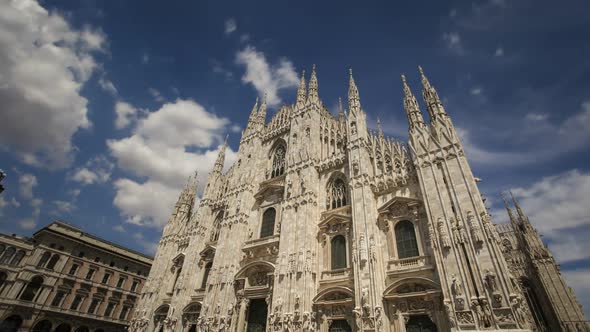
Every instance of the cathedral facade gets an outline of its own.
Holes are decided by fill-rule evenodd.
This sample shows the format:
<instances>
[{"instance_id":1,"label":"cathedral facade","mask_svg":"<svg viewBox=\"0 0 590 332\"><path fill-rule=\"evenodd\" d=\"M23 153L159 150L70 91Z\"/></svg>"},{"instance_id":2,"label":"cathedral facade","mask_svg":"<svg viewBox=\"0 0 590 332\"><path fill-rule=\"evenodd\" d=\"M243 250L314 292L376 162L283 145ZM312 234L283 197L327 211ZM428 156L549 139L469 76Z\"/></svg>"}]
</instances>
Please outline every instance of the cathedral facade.
<instances>
[{"instance_id":1,"label":"cathedral facade","mask_svg":"<svg viewBox=\"0 0 590 332\"><path fill-rule=\"evenodd\" d=\"M532 248L523 231L531 225L523 215L513 219L514 228L500 231L491 221L456 130L435 89L420 69L423 97L430 122L425 122L419 105L402 75L404 105L409 127L409 142L405 144L385 136L379 126L378 132L370 132L354 78L350 72L347 110L340 104L337 116L330 113L320 100L315 66L307 84L303 73L294 105L283 105L267 123L265 100L255 104L241 138L236 162L224 173L225 142L209 176L199 204L195 207L196 177L191 179L182 193L164 230L151 271L129 328L132 332L231 331L497 331L566 330L565 325L587 328L583 312L564 282L546 248L539 242L534 249L541 252L538 260L517 256L512 251ZM539 272L539 259L554 269ZM569 299L569 306L561 309L563 298ZM551 290L538 287L550 287L542 280L552 280ZM546 277L533 277L544 272Z\"/></svg>"}]
</instances>

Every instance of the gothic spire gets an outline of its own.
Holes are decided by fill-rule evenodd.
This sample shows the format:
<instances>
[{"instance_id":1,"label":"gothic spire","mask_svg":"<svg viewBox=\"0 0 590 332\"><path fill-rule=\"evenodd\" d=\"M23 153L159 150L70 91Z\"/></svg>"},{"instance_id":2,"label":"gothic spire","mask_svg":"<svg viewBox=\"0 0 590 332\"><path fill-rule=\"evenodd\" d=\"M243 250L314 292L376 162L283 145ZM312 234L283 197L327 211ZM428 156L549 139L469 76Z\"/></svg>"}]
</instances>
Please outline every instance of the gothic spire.
<instances>
[{"instance_id":1,"label":"gothic spire","mask_svg":"<svg viewBox=\"0 0 590 332\"><path fill-rule=\"evenodd\" d=\"M511 191L510 194L514 205L518 214L519 218L523 221L528 221L527 217L526 216L520 206L519 203Z\"/></svg>"},{"instance_id":2,"label":"gothic spire","mask_svg":"<svg viewBox=\"0 0 590 332\"><path fill-rule=\"evenodd\" d=\"M343 98L339 97L338 102L339 102L338 107L338 118L340 121L344 121L345 120L345 116L342 104L342 99Z\"/></svg>"},{"instance_id":3,"label":"gothic spire","mask_svg":"<svg viewBox=\"0 0 590 332\"><path fill-rule=\"evenodd\" d=\"M508 201L504 193L501 193L501 196L508 214L510 220L513 225L517 225L517 221L515 217Z\"/></svg>"},{"instance_id":4,"label":"gothic spire","mask_svg":"<svg viewBox=\"0 0 590 332\"><path fill-rule=\"evenodd\" d=\"M213 168L213 173L217 173L221 174L221 173L223 169L225 158L225 151L227 147L227 142L229 134L228 136L227 134L224 142L219 151L219 153Z\"/></svg>"},{"instance_id":5,"label":"gothic spire","mask_svg":"<svg viewBox=\"0 0 590 332\"><path fill-rule=\"evenodd\" d=\"M379 138L382 143L384 140L384 136L382 128L382 125L379 117L377 118L378 134Z\"/></svg>"},{"instance_id":6,"label":"gothic spire","mask_svg":"<svg viewBox=\"0 0 590 332\"><path fill-rule=\"evenodd\" d=\"M306 100L307 94L306 89L305 74L305 70L303 70L301 76L300 84L297 92L296 105L300 107L304 105Z\"/></svg>"},{"instance_id":7,"label":"gothic spire","mask_svg":"<svg viewBox=\"0 0 590 332\"><path fill-rule=\"evenodd\" d=\"M258 119L260 123L264 126L266 119L267 101L267 95L265 92L264 94L262 102L262 103L258 112Z\"/></svg>"},{"instance_id":8,"label":"gothic spire","mask_svg":"<svg viewBox=\"0 0 590 332\"><path fill-rule=\"evenodd\" d=\"M404 97L404 108L406 112L409 123L410 129L417 125L423 125L424 121L416 99L406 81L405 75L402 74L401 77L403 85Z\"/></svg>"},{"instance_id":9,"label":"gothic spire","mask_svg":"<svg viewBox=\"0 0 590 332\"><path fill-rule=\"evenodd\" d=\"M308 89L308 102L319 102L318 87L318 83L316 75L316 70L315 63L312 67L312 71L309 82Z\"/></svg>"},{"instance_id":10,"label":"gothic spire","mask_svg":"<svg viewBox=\"0 0 590 332\"><path fill-rule=\"evenodd\" d=\"M431 120L435 118L440 115L446 115L440 99L436 90L430 83L423 70L421 66L418 66L420 72L423 89L423 97L426 104L427 109L430 116Z\"/></svg>"},{"instance_id":11,"label":"gothic spire","mask_svg":"<svg viewBox=\"0 0 590 332\"><path fill-rule=\"evenodd\" d=\"M353 115L360 111L360 100L359 93L352 74L352 69L349 69L349 88L348 95L349 107L349 111L350 115Z\"/></svg>"}]
</instances>

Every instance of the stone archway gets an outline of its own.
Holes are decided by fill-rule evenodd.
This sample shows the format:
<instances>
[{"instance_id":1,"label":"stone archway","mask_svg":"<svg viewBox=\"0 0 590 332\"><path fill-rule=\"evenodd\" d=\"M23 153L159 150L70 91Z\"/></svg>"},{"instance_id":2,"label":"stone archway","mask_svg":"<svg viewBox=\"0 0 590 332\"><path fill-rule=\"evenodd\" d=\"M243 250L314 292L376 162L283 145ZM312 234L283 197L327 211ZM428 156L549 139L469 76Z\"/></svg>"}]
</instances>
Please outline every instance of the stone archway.
<instances>
[{"instance_id":1,"label":"stone archway","mask_svg":"<svg viewBox=\"0 0 590 332\"><path fill-rule=\"evenodd\" d=\"M18 331L18 330L22 324L23 320L19 315L12 315L4 319L0 325L0 331L5 332L14 332Z\"/></svg>"},{"instance_id":2,"label":"stone archway","mask_svg":"<svg viewBox=\"0 0 590 332\"><path fill-rule=\"evenodd\" d=\"M426 315L411 315L406 324L406 332L436 332L437 330L436 324Z\"/></svg>"},{"instance_id":3,"label":"stone archway","mask_svg":"<svg viewBox=\"0 0 590 332\"><path fill-rule=\"evenodd\" d=\"M280 312L281 298L273 299L272 297L271 286L274 281L274 276L275 266L271 263L264 261L257 261L248 264L243 267L236 273L234 286L236 294L237 304L236 302L237 318L232 308L231 324L233 325L235 318L238 332L251 331L256 331L262 327L264 331L267 325L273 322L274 318L272 307L274 306L276 311Z\"/></svg>"},{"instance_id":4,"label":"stone archway","mask_svg":"<svg viewBox=\"0 0 590 332\"><path fill-rule=\"evenodd\" d=\"M314 331L318 330L323 332L336 331L359 331L362 323L356 318L361 319L357 315L353 318L351 314L355 312L354 307L354 291L348 287L340 286L334 286L326 289L318 293L313 300L315 311L317 312L312 319L311 323L313 328L310 330ZM319 325L316 330L315 316L320 317Z\"/></svg>"}]
</instances>

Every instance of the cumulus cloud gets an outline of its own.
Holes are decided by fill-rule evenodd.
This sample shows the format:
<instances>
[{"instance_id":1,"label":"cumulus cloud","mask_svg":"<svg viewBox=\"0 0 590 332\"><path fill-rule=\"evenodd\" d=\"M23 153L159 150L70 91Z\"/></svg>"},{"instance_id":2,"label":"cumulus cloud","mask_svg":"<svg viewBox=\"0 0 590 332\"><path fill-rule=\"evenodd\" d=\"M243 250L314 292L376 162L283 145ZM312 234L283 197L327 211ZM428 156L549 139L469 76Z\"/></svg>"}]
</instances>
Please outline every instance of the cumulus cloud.
<instances>
[{"instance_id":1,"label":"cumulus cloud","mask_svg":"<svg viewBox=\"0 0 590 332\"><path fill-rule=\"evenodd\" d=\"M115 114L116 112L115 127L118 129L122 129L128 126L137 119L138 109L126 102L121 101L117 101L115 105Z\"/></svg>"},{"instance_id":2,"label":"cumulus cloud","mask_svg":"<svg viewBox=\"0 0 590 332\"><path fill-rule=\"evenodd\" d=\"M550 248L558 261L562 263L586 259L590 259L590 244L586 240L590 235L590 215L587 208L588 202L587 198L590 194L590 173L577 170L573 170L551 176L545 177L527 187L512 188L511 190L518 200L524 211L533 225L543 236L544 241L548 242ZM494 215L505 215L505 213L498 211Z\"/></svg>"},{"instance_id":3,"label":"cumulus cloud","mask_svg":"<svg viewBox=\"0 0 590 332\"><path fill-rule=\"evenodd\" d=\"M73 181L79 182L84 185L99 183L103 183L109 180L113 169L115 165L104 156L100 155L86 162L84 166L76 169L69 175L69 179Z\"/></svg>"},{"instance_id":4,"label":"cumulus cloud","mask_svg":"<svg viewBox=\"0 0 590 332\"><path fill-rule=\"evenodd\" d=\"M31 218L23 218L18 221L18 225L23 229L26 230L30 230L34 229L37 225L37 221L35 219Z\"/></svg>"},{"instance_id":5,"label":"cumulus cloud","mask_svg":"<svg viewBox=\"0 0 590 332\"><path fill-rule=\"evenodd\" d=\"M236 54L236 63L245 66L246 71L242 78L242 82L246 84L251 83L258 92L260 96L267 94L267 103L272 106L278 105L281 101L278 95L279 90L287 88L292 88L297 86L299 81L292 62L285 58L280 59L277 65L273 65L269 64L264 53L258 51L252 46L247 46Z\"/></svg>"},{"instance_id":6,"label":"cumulus cloud","mask_svg":"<svg viewBox=\"0 0 590 332\"><path fill-rule=\"evenodd\" d=\"M68 214L72 212L76 209L76 206L71 202L59 200L57 200L53 202L56 208L56 211L54 211L54 215L55 214L67 213Z\"/></svg>"},{"instance_id":7,"label":"cumulus cloud","mask_svg":"<svg viewBox=\"0 0 590 332\"><path fill-rule=\"evenodd\" d=\"M148 87L148 91L152 97L153 97L156 102L161 103L165 101L165 99L160 92L160 91L154 88L150 87L149 89Z\"/></svg>"},{"instance_id":8,"label":"cumulus cloud","mask_svg":"<svg viewBox=\"0 0 590 332\"><path fill-rule=\"evenodd\" d=\"M504 49L501 47L499 47L495 50L494 55L494 56L499 57L505 56L504 55Z\"/></svg>"},{"instance_id":9,"label":"cumulus cloud","mask_svg":"<svg viewBox=\"0 0 590 332\"><path fill-rule=\"evenodd\" d=\"M33 199L34 196L33 191L34 189L38 184L36 176L35 175L26 173L28 174L22 174L19 178L19 192L21 197L27 199Z\"/></svg>"},{"instance_id":10,"label":"cumulus cloud","mask_svg":"<svg viewBox=\"0 0 590 332\"><path fill-rule=\"evenodd\" d=\"M133 130L131 136L117 140L109 140L107 144L111 153L116 160L118 167L134 176L145 180L139 181L129 178L119 178L114 183L116 191L114 203L131 224L161 227L166 223L172 208L181 190L186 183L188 177L198 170L200 183L204 182L217 156L220 143L223 138L222 134L230 125L229 121L205 110L203 106L191 100L179 100L172 103L166 103L159 109L139 120ZM226 163L232 163L237 155L229 148L226 152Z\"/></svg>"},{"instance_id":11,"label":"cumulus cloud","mask_svg":"<svg viewBox=\"0 0 590 332\"><path fill-rule=\"evenodd\" d=\"M579 268L581 269L570 270L561 272L565 277L567 284L574 289L577 298L583 306L587 312L590 307L590 283L587 281L590 280L590 268Z\"/></svg>"},{"instance_id":12,"label":"cumulus cloud","mask_svg":"<svg viewBox=\"0 0 590 332\"><path fill-rule=\"evenodd\" d=\"M115 86L111 81L107 79L104 76L100 78L98 82L100 87L105 91L109 93L114 96L116 96L118 95L118 91Z\"/></svg>"},{"instance_id":13,"label":"cumulus cloud","mask_svg":"<svg viewBox=\"0 0 590 332\"><path fill-rule=\"evenodd\" d=\"M226 20L224 24L225 30L225 34L228 35L234 32L237 28L237 24L235 20L236 19L230 18Z\"/></svg>"},{"instance_id":14,"label":"cumulus cloud","mask_svg":"<svg viewBox=\"0 0 590 332\"><path fill-rule=\"evenodd\" d=\"M1 195L0 196L0 216L4 215L3 214L4 209L7 207L11 207L16 208L20 207L21 204L13 197L9 199L5 199L5 197Z\"/></svg>"},{"instance_id":15,"label":"cumulus cloud","mask_svg":"<svg viewBox=\"0 0 590 332\"><path fill-rule=\"evenodd\" d=\"M471 95L477 96L482 94L483 90L481 87L475 87L471 89L470 92Z\"/></svg>"},{"instance_id":16,"label":"cumulus cloud","mask_svg":"<svg viewBox=\"0 0 590 332\"><path fill-rule=\"evenodd\" d=\"M532 121L543 121L547 119L548 119L549 115L546 113L527 113L525 117L525 119Z\"/></svg>"},{"instance_id":17,"label":"cumulus cloud","mask_svg":"<svg viewBox=\"0 0 590 332\"><path fill-rule=\"evenodd\" d=\"M87 117L87 101L79 92L97 67L93 54L105 51L106 36L100 31L87 26L80 31L72 28L63 16L57 13L48 11L35 0L0 1L0 105L0 118L0 144L15 152L25 163L52 168L61 168L70 164L73 148L72 137L79 129L88 128L91 124Z\"/></svg>"}]
</instances>

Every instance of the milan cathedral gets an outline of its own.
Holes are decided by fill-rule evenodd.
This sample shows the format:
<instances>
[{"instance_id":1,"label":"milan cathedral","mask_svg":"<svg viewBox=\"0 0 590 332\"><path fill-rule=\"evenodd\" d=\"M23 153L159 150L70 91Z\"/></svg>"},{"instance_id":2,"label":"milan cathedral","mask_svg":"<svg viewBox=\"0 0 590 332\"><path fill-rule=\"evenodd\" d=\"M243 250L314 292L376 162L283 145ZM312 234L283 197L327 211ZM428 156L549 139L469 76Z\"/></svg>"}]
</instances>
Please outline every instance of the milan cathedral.
<instances>
[{"instance_id":1,"label":"milan cathedral","mask_svg":"<svg viewBox=\"0 0 590 332\"><path fill-rule=\"evenodd\" d=\"M267 101L255 104L240 140L237 161L224 173L225 142L211 171L198 206L194 205L197 190L196 177L191 179L179 197L173 213L165 227L149 277L129 328L131 332L232 331L509 331L589 331L582 308L561 275L554 258L515 199L506 205L512 224L495 226L488 214L460 138L434 87L420 68L423 98L429 121L425 121L419 105L403 75L402 82L409 131L407 144L385 136L379 123L378 132L369 132L357 86L350 72L347 109L340 104L335 116L320 101L315 66L307 83L303 72L294 104L282 106L267 123Z\"/></svg>"}]
</instances>

